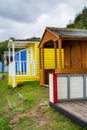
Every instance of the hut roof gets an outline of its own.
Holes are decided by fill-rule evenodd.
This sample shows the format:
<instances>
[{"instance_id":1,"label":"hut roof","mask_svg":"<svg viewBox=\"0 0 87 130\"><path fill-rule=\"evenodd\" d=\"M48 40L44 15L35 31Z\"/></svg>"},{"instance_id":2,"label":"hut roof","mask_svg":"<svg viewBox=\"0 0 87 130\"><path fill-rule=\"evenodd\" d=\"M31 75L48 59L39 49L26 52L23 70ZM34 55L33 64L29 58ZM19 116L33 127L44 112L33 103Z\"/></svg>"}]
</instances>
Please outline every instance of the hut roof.
<instances>
[{"instance_id":1,"label":"hut roof","mask_svg":"<svg viewBox=\"0 0 87 130\"><path fill-rule=\"evenodd\" d=\"M79 29L73 29L61 28L51 27L47 27L48 31L49 30L55 34L60 37L87 37L87 30Z\"/></svg>"}]
</instances>

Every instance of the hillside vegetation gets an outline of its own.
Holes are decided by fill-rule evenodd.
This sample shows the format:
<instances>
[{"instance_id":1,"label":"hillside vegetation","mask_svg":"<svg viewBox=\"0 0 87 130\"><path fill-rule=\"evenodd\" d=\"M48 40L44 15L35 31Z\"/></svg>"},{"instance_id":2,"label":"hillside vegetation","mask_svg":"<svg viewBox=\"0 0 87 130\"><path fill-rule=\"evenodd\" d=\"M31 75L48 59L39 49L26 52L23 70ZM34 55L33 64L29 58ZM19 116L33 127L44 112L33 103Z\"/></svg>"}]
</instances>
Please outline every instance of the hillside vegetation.
<instances>
[{"instance_id":1,"label":"hillside vegetation","mask_svg":"<svg viewBox=\"0 0 87 130\"><path fill-rule=\"evenodd\" d=\"M75 19L71 24L71 20L68 25L67 23L67 28L72 28L83 29L87 29L87 7L84 7L82 11L81 13L80 11L80 13L76 15Z\"/></svg>"}]
</instances>

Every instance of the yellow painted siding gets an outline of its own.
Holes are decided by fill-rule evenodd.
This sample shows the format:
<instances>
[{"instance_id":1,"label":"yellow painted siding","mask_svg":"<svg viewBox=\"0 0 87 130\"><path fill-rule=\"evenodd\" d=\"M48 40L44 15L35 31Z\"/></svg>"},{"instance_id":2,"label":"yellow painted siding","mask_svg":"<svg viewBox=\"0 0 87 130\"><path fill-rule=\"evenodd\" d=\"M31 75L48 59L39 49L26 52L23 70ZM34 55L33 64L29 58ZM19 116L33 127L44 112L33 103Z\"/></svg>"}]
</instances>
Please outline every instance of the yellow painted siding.
<instances>
[{"instance_id":1,"label":"yellow painted siding","mask_svg":"<svg viewBox=\"0 0 87 130\"><path fill-rule=\"evenodd\" d=\"M60 56L59 53L60 55L59 51L61 50L57 49L57 67L59 70L60 66ZM64 68L64 50L63 48L61 52L62 60L62 68Z\"/></svg>"},{"instance_id":2,"label":"yellow painted siding","mask_svg":"<svg viewBox=\"0 0 87 130\"><path fill-rule=\"evenodd\" d=\"M34 49L35 43L29 43L29 44L27 48L27 61L34 60L35 50ZM32 54L33 54L31 59L31 56L30 49L32 48Z\"/></svg>"},{"instance_id":3,"label":"yellow painted siding","mask_svg":"<svg viewBox=\"0 0 87 130\"><path fill-rule=\"evenodd\" d=\"M55 57L54 53L54 49L44 49L44 68L47 69L54 69L55 67L55 58L54 55ZM57 68L60 68L60 58L59 51L61 50L57 49ZM64 68L64 50L63 48L61 54L62 52L62 68Z\"/></svg>"},{"instance_id":4,"label":"yellow painted siding","mask_svg":"<svg viewBox=\"0 0 87 130\"><path fill-rule=\"evenodd\" d=\"M62 68L64 68L64 49L62 49Z\"/></svg>"},{"instance_id":5,"label":"yellow painted siding","mask_svg":"<svg viewBox=\"0 0 87 130\"><path fill-rule=\"evenodd\" d=\"M16 84L19 85L17 84L22 83L26 81L39 81L39 76L16 76L15 80L16 78ZM12 76L9 76L8 79L9 79L9 83L8 84L12 86Z\"/></svg>"},{"instance_id":6,"label":"yellow painted siding","mask_svg":"<svg viewBox=\"0 0 87 130\"><path fill-rule=\"evenodd\" d=\"M20 83L27 81L39 81L39 76L16 76L16 81L17 85Z\"/></svg>"},{"instance_id":7,"label":"yellow painted siding","mask_svg":"<svg viewBox=\"0 0 87 130\"><path fill-rule=\"evenodd\" d=\"M30 64L30 75L33 75L33 64Z\"/></svg>"},{"instance_id":8,"label":"yellow painted siding","mask_svg":"<svg viewBox=\"0 0 87 130\"><path fill-rule=\"evenodd\" d=\"M44 68L47 69L54 69L55 68L55 64L54 53L54 49L44 49Z\"/></svg>"},{"instance_id":9,"label":"yellow painted siding","mask_svg":"<svg viewBox=\"0 0 87 130\"><path fill-rule=\"evenodd\" d=\"M12 87L12 76L8 76L8 85L11 85Z\"/></svg>"},{"instance_id":10,"label":"yellow painted siding","mask_svg":"<svg viewBox=\"0 0 87 130\"><path fill-rule=\"evenodd\" d=\"M39 50L38 45L40 44L35 44L35 55L36 67L36 73L39 77L40 70L39 61Z\"/></svg>"},{"instance_id":11,"label":"yellow painted siding","mask_svg":"<svg viewBox=\"0 0 87 130\"><path fill-rule=\"evenodd\" d=\"M32 62L32 61L35 61L36 64L36 75L39 75L39 48L38 48L39 43L33 43L28 45L28 47L27 47L27 62ZM33 75L34 67L33 63L30 64L29 69L30 70L30 75ZM32 51L32 52L29 52ZM31 54L31 53L33 53ZM31 55L32 55L32 56Z\"/></svg>"}]
</instances>

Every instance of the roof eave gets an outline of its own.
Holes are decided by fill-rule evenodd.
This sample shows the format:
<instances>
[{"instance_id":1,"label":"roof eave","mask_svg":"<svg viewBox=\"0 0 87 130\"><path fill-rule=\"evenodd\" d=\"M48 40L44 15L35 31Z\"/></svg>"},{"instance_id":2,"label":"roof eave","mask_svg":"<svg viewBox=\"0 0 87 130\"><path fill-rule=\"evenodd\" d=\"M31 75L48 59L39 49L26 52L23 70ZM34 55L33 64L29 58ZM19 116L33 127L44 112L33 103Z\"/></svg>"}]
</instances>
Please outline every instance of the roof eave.
<instances>
[{"instance_id":1,"label":"roof eave","mask_svg":"<svg viewBox=\"0 0 87 130\"><path fill-rule=\"evenodd\" d=\"M63 40L70 40L68 39L73 40L82 40L87 41L87 37L77 36L61 36L59 37Z\"/></svg>"}]
</instances>

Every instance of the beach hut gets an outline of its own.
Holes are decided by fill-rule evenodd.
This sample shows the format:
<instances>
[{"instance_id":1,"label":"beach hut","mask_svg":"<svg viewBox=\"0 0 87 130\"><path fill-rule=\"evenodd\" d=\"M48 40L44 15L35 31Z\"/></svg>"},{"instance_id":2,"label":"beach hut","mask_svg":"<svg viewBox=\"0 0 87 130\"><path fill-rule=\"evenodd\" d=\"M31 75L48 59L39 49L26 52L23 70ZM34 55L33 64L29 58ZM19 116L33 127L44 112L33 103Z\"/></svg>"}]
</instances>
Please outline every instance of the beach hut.
<instances>
[{"instance_id":1,"label":"beach hut","mask_svg":"<svg viewBox=\"0 0 87 130\"><path fill-rule=\"evenodd\" d=\"M23 40L9 40L8 44L9 52L9 71L8 84L14 87L23 82L28 81L32 81L39 80L39 51L38 46L39 42L35 41ZM12 52L12 61L10 60L11 54L11 50ZM17 53L14 52L17 51Z\"/></svg>"},{"instance_id":2,"label":"beach hut","mask_svg":"<svg viewBox=\"0 0 87 130\"><path fill-rule=\"evenodd\" d=\"M40 85L48 84L49 79L48 77L48 73L54 72L57 73L70 73L74 72L75 73L84 72L82 73L87 72L87 31L85 30L71 29L59 28L51 27L47 27L45 30L45 31L40 42L39 46L40 68Z\"/></svg>"},{"instance_id":3,"label":"beach hut","mask_svg":"<svg viewBox=\"0 0 87 130\"><path fill-rule=\"evenodd\" d=\"M87 30L72 29L60 28L51 27L47 27L44 33L40 43L39 46L40 54L40 84L43 85L47 82L45 81L48 80L49 82L49 102L50 106L67 116L81 125L87 128L87 82ZM53 49L54 53L54 57L53 60L48 61L50 66L54 61L54 68L46 69L45 66L46 62L45 64L44 57L45 59L44 51L45 49L49 49L47 50ZM46 55L46 57L52 56L53 57L49 50L49 54L50 55ZM52 70L53 69L53 74L51 70ZM48 76L49 74L49 78Z\"/></svg>"}]
</instances>

